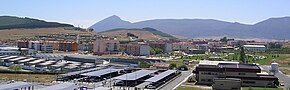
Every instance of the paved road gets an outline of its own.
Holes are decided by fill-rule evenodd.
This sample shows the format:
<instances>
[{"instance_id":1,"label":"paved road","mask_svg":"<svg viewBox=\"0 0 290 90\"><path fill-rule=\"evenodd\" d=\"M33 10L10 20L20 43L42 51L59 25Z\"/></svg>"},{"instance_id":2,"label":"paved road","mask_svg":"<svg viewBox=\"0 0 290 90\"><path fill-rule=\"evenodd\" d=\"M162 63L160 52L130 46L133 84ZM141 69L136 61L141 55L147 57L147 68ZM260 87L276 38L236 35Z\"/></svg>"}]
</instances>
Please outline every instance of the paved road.
<instances>
[{"instance_id":1,"label":"paved road","mask_svg":"<svg viewBox=\"0 0 290 90\"><path fill-rule=\"evenodd\" d=\"M166 85L159 90L173 90L174 87L178 85L180 84L178 83L180 83L186 78L190 75L191 75L191 70L187 71L182 71L181 76L180 76Z\"/></svg>"},{"instance_id":2,"label":"paved road","mask_svg":"<svg viewBox=\"0 0 290 90\"><path fill-rule=\"evenodd\" d=\"M285 90L289 90L290 86L290 77L284 74L280 71L276 73L275 72L275 76L278 78L280 79L278 80L284 81L285 85L283 88ZM269 71L270 67L271 66L261 66L262 68L263 69L267 71Z\"/></svg>"}]
</instances>

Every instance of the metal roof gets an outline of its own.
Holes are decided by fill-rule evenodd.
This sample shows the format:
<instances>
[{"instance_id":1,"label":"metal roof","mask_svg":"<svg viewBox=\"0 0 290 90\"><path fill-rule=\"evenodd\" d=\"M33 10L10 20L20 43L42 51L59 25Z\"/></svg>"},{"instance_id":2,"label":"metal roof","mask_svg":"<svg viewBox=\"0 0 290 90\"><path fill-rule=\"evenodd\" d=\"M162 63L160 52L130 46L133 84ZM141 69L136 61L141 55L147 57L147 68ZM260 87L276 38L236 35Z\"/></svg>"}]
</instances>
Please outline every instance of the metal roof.
<instances>
[{"instance_id":1,"label":"metal roof","mask_svg":"<svg viewBox=\"0 0 290 90\"><path fill-rule=\"evenodd\" d=\"M34 64L39 63L46 60L42 59L39 59L34 61L29 62L27 63Z\"/></svg>"},{"instance_id":2,"label":"metal roof","mask_svg":"<svg viewBox=\"0 0 290 90\"><path fill-rule=\"evenodd\" d=\"M168 70L166 71L161 73L157 75L146 80L144 81L151 82L156 82L162 79L171 74L176 72L176 70Z\"/></svg>"},{"instance_id":3,"label":"metal roof","mask_svg":"<svg viewBox=\"0 0 290 90\"><path fill-rule=\"evenodd\" d=\"M12 90L21 88L33 86L34 84L26 82L16 82L8 84L0 85L0 90Z\"/></svg>"},{"instance_id":4,"label":"metal roof","mask_svg":"<svg viewBox=\"0 0 290 90\"><path fill-rule=\"evenodd\" d=\"M91 72L81 74L81 75L88 76L99 76L111 73L123 70L125 69L121 69L109 68L105 68L107 69L103 69Z\"/></svg>"},{"instance_id":5,"label":"metal roof","mask_svg":"<svg viewBox=\"0 0 290 90\"><path fill-rule=\"evenodd\" d=\"M102 67L98 67L96 68L86 69L84 70L71 72L64 74L59 74L59 76L68 76L80 74L92 71L98 70L104 68Z\"/></svg>"},{"instance_id":6,"label":"metal roof","mask_svg":"<svg viewBox=\"0 0 290 90\"><path fill-rule=\"evenodd\" d=\"M10 56L6 57L1 59L9 59L19 57L17 56Z\"/></svg>"},{"instance_id":7,"label":"metal roof","mask_svg":"<svg viewBox=\"0 0 290 90\"><path fill-rule=\"evenodd\" d=\"M46 87L39 89L40 90L73 90L79 87L74 83L60 83L62 84L58 84Z\"/></svg>"},{"instance_id":8,"label":"metal roof","mask_svg":"<svg viewBox=\"0 0 290 90\"><path fill-rule=\"evenodd\" d=\"M114 78L114 79L123 80L136 80L148 75L152 73L157 72L157 70L141 70L131 73L125 74Z\"/></svg>"},{"instance_id":9,"label":"metal roof","mask_svg":"<svg viewBox=\"0 0 290 90\"><path fill-rule=\"evenodd\" d=\"M18 62L30 62L28 61L36 60L36 58L29 58L27 59L21 60Z\"/></svg>"},{"instance_id":10,"label":"metal roof","mask_svg":"<svg viewBox=\"0 0 290 90\"><path fill-rule=\"evenodd\" d=\"M48 61L38 64L41 65L45 66L50 65L56 62L57 61Z\"/></svg>"},{"instance_id":11,"label":"metal roof","mask_svg":"<svg viewBox=\"0 0 290 90\"><path fill-rule=\"evenodd\" d=\"M112 90L110 88L104 87L98 87L93 90Z\"/></svg>"},{"instance_id":12,"label":"metal roof","mask_svg":"<svg viewBox=\"0 0 290 90\"><path fill-rule=\"evenodd\" d=\"M18 57L16 58L8 60L10 61L16 61L27 58L28 57Z\"/></svg>"}]
</instances>

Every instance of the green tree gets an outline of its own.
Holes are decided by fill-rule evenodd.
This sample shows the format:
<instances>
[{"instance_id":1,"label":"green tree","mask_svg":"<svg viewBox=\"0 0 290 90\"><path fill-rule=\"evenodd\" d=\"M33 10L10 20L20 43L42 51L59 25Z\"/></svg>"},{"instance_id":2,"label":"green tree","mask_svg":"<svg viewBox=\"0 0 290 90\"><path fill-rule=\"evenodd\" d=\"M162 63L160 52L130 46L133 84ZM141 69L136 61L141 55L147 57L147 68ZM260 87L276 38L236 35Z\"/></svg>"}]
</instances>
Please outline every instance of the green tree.
<instances>
[{"instance_id":1,"label":"green tree","mask_svg":"<svg viewBox=\"0 0 290 90\"><path fill-rule=\"evenodd\" d=\"M158 54L163 54L165 52L160 48L155 48L155 52Z\"/></svg>"},{"instance_id":2,"label":"green tree","mask_svg":"<svg viewBox=\"0 0 290 90\"><path fill-rule=\"evenodd\" d=\"M171 63L169 66L169 69L173 69L177 68L177 65L175 63Z\"/></svg>"},{"instance_id":3,"label":"green tree","mask_svg":"<svg viewBox=\"0 0 290 90\"><path fill-rule=\"evenodd\" d=\"M150 48L150 53L151 55L155 55L156 53L154 48Z\"/></svg>"},{"instance_id":4,"label":"green tree","mask_svg":"<svg viewBox=\"0 0 290 90\"><path fill-rule=\"evenodd\" d=\"M19 65L12 65L7 68L14 71L20 71L21 70L21 66Z\"/></svg>"},{"instance_id":5,"label":"green tree","mask_svg":"<svg viewBox=\"0 0 290 90\"><path fill-rule=\"evenodd\" d=\"M178 70L182 70L187 71L188 69L188 67L187 66L183 64L184 65L180 65L178 68Z\"/></svg>"},{"instance_id":6,"label":"green tree","mask_svg":"<svg viewBox=\"0 0 290 90\"><path fill-rule=\"evenodd\" d=\"M140 61L142 62L139 62L138 67L141 68L149 68L150 66L150 64L144 61Z\"/></svg>"},{"instance_id":7,"label":"green tree","mask_svg":"<svg viewBox=\"0 0 290 90\"><path fill-rule=\"evenodd\" d=\"M246 57L244 49L244 47L241 47L240 54L240 61L243 63L248 63L246 61Z\"/></svg>"}]
</instances>

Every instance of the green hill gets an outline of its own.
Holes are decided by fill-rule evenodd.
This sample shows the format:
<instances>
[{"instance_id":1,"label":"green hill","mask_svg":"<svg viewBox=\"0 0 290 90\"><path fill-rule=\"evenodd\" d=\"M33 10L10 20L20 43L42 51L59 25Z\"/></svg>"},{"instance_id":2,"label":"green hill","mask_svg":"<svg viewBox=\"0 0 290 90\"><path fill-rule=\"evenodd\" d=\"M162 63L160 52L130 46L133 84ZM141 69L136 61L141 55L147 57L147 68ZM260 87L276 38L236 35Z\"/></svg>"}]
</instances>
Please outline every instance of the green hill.
<instances>
[{"instance_id":1,"label":"green hill","mask_svg":"<svg viewBox=\"0 0 290 90\"><path fill-rule=\"evenodd\" d=\"M147 31L153 33L155 35L156 35L168 38L175 38L175 37L169 34L165 33L164 33L153 28L141 28L143 29L135 28L128 28L130 29L126 28L116 28L118 29L113 29L101 32L99 33L110 32L122 30L134 30Z\"/></svg>"},{"instance_id":2,"label":"green hill","mask_svg":"<svg viewBox=\"0 0 290 90\"><path fill-rule=\"evenodd\" d=\"M0 30L3 29L9 29L26 28L43 28L60 27L72 27L74 26L69 24L65 24L54 22L48 22L41 20L36 19L28 18L27 17L23 18L11 16L0 16Z\"/></svg>"}]
</instances>

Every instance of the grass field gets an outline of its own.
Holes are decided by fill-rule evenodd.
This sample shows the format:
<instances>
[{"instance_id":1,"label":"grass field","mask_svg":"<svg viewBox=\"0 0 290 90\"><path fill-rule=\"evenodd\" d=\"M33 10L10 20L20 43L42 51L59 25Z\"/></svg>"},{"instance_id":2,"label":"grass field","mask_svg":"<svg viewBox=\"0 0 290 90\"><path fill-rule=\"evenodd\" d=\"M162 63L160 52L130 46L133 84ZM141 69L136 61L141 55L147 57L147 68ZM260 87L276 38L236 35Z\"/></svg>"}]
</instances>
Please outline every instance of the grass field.
<instances>
[{"instance_id":1,"label":"grass field","mask_svg":"<svg viewBox=\"0 0 290 90\"><path fill-rule=\"evenodd\" d=\"M23 81L27 80L25 81L41 82L50 82L56 80L56 75L52 75L36 74L0 74L0 80L14 80L19 81Z\"/></svg>"},{"instance_id":2,"label":"grass field","mask_svg":"<svg viewBox=\"0 0 290 90\"><path fill-rule=\"evenodd\" d=\"M281 88L268 88L256 87L252 87L252 89L251 90L284 90ZM251 87L243 87L242 86L242 90L250 90L249 88Z\"/></svg>"}]
</instances>

